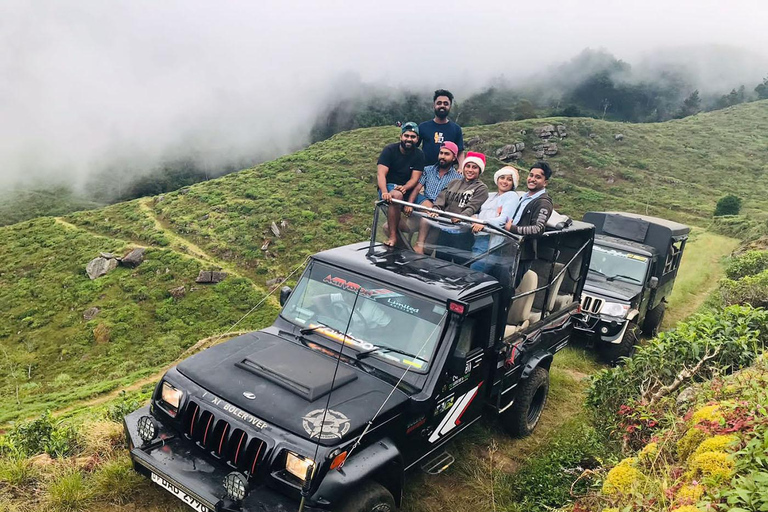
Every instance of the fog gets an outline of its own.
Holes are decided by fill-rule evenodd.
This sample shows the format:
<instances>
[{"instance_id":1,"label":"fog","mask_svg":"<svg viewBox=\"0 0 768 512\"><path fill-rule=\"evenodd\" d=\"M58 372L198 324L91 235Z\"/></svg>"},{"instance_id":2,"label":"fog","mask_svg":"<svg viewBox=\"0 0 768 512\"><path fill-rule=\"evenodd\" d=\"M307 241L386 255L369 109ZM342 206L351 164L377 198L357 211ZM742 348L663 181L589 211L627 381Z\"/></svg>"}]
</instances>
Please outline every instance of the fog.
<instances>
[{"instance_id":1,"label":"fog","mask_svg":"<svg viewBox=\"0 0 768 512\"><path fill-rule=\"evenodd\" d=\"M169 159L192 158L209 167L256 162L305 146L313 121L330 97L355 93L370 85L398 90L449 88L461 99L496 79L522 83L535 77L552 82L573 78L557 74L558 64L569 61L584 48L602 48L632 65L636 75L651 76L665 69L686 66L696 87L725 93L742 83L752 88L768 71L768 32L764 28L768 8L763 0L683 0L673 3L651 0L635 5L613 1L552 0L546 4L494 1L424 3L363 1L275 1L243 2L79 0L70 2L21 0L5 0L0 7L0 188L42 179L82 186L93 173L140 174Z\"/></svg>"}]
</instances>

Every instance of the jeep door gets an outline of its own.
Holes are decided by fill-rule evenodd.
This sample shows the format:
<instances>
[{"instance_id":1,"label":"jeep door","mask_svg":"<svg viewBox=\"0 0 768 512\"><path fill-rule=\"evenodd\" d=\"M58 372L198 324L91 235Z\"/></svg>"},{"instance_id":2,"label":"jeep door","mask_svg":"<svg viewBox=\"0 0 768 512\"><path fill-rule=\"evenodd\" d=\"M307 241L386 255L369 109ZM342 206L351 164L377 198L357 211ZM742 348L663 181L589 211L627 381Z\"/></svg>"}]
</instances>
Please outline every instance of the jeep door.
<instances>
[{"instance_id":1,"label":"jeep door","mask_svg":"<svg viewBox=\"0 0 768 512\"><path fill-rule=\"evenodd\" d=\"M493 349L496 318L498 314L498 292L469 304L467 313L462 319L440 380L438 384L433 410L427 415L426 431L429 445L436 446L446 441L478 419L481 415L488 389L492 383L488 381L490 373L488 367L496 362Z\"/></svg>"}]
</instances>

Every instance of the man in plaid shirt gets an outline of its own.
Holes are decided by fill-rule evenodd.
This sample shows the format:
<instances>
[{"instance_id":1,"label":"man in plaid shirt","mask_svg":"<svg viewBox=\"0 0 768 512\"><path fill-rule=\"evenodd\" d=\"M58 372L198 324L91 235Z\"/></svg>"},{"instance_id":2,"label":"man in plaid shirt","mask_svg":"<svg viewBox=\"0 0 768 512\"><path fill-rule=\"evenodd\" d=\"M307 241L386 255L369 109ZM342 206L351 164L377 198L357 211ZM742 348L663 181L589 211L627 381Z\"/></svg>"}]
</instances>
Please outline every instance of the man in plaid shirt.
<instances>
[{"instance_id":1,"label":"man in plaid shirt","mask_svg":"<svg viewBox=\"0 0 768 512\"><path fill-rule=\"evenodd\" d=\"M418 204L431 208L440 192L447 187L449 183L457 179L462 179L463 175L456 169L456 164L458 160L458 147L454 142L448 141L442 144L438 154L438 160L436 164L425 167L424 171L419 181L419 186L413 188L407 200L409 202ZM406 215L412 214L412 207L405 207L403 210Z\"/></svg>"}]
</instances>

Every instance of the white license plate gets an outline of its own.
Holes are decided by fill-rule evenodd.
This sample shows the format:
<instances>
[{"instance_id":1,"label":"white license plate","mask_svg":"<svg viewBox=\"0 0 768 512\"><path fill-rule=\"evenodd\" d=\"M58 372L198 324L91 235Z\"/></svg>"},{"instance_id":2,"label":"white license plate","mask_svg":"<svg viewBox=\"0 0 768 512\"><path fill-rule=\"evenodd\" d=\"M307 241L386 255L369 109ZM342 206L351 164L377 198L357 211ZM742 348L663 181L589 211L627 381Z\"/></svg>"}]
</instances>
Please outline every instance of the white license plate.
<instances>
[{"instance_id":1,"label":"white license plate","mask_svg":"<svg viewBox=\"0 0 768 512\"><path fill-rule=\"evenodd\" d=\"M154 473L151 473L151 480L171 493L196 511L201 512L214 512L209 507L203 504L196 499L190 496L174 484Z\"/></svg>"}]
</instances>

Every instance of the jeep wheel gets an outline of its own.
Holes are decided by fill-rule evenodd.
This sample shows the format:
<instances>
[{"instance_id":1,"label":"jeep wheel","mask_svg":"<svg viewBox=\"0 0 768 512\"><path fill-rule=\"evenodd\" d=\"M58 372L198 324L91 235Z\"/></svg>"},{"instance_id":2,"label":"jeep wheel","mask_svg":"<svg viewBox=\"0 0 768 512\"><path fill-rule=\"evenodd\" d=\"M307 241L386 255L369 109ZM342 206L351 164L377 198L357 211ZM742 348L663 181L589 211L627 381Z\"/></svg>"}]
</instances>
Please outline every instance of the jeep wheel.
<instances>
[{"instance_id":1,"label":"jeep wheel","mask_svg":"<svg viewBox=\"0 0 768 512\"><path fill-rule=\"evenodd\" d=\"M355 493L342 504L337 510L337 512L393 512L396 510L394 500L390 492L380 484L372 481L366 481L360 488L360 490Z\"/></svg>"},{"instance_id":2,"label":"jeep wheel","mask_svg":"<svg viewBox=\"0 0 768 512\"><path fill-rule=\"evenodd\" d=\"M653 337L657 335L665 314L666 304L662 301L653 309L647 312L643 325L643 333L649 336Z\"/></svg>"},{"instance_id":3,"label":"jeep wheel","mask_svg":"<svg viewBox=\"0 0 768 512\"><path fill-rule=\"evenodd\" d=\"M510 409L501 415L501 421L504 428L512 435L516 437L525 437L532 434L540 419L547 400L549 384L549 375L546 369L537 366L528 378L522 382L514 403Z\"/></svg>"},{"instance_id":4,"label":"jeep wheel","mask_svg":"<svg viewBox=\"0 0 768 512\"><path fill-rule=\"evenodd\" d=\"M630 357L634 354L638 340L638 333L639 329L636 323L630 321L627 326L621 341L617 344L604 342L600 342L600 353L603 359L609 362L616 362L622 357Z\"/></svg>"}]
</instances>

